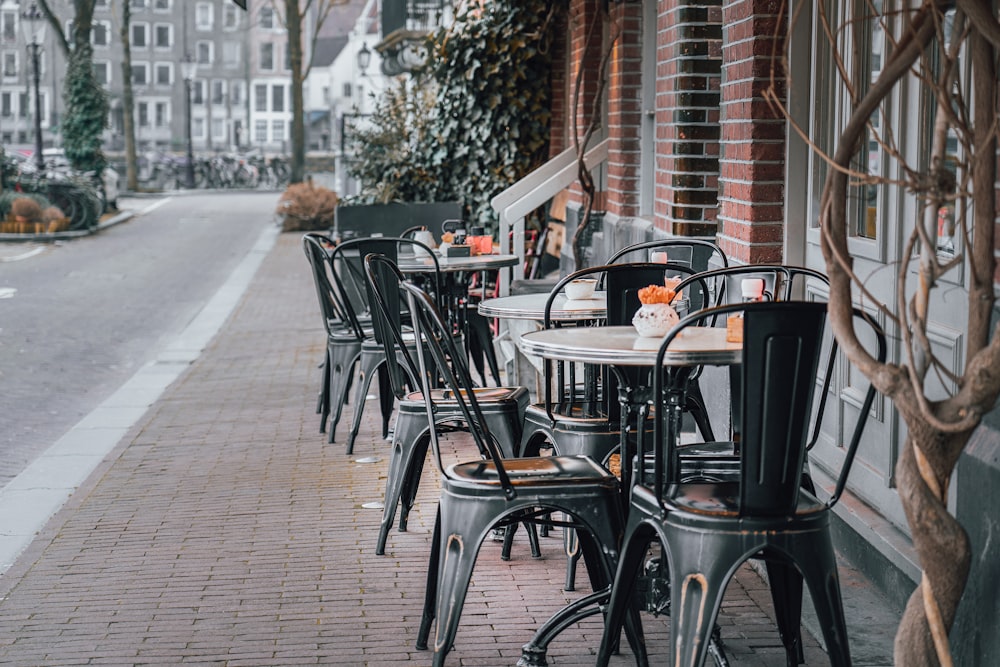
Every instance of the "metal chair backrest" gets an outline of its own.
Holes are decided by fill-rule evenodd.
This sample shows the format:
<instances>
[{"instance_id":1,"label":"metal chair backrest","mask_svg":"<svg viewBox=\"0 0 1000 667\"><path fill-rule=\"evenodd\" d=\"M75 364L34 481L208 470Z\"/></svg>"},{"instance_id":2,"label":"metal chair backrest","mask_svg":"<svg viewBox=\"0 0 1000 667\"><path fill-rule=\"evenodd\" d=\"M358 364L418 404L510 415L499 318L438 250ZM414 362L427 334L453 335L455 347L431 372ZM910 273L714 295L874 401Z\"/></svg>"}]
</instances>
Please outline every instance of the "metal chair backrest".
<instances>
[{"instance_id":1,"label":"metal chair backrest","mask_svg":"<svg viewBox=\"0 0 1000 667\"><path fill-rule=\"evenodd\" d=\"M310 266L322 316L323 316L325 329L329 335L334 324L343 322L345 318L338 303L328 270L328 253L325 247L326 237L315 233L308 233L303 236L303 249Z\"/></svg>"},{"instance_id":2,"label":"metal chair backrest","mask_svg":"<svg viewBox=\"0 0 1000 667\"><path fill-rule=\"evenodd\" d=\"M742 311L744 320L740 401L743 415L740 471L740 514L745 515L771 516L794 512L798 497L815 386L816 371L822 346L826 312L825 303L785 301L727 305L706 309L683 318L666 336L660 348L654 368L654 396L662 403L655 420L657 450L654 457L654 477L660 494L674 485L680 472L680 463L674 440L667 432L665 424L670 408L668 392L676 375L673 369L663 367L667 347L688 327L710 325L715 319Z\"/></svg>"},{"instance_id":3,"label":"metal chair backrest","mask_svg":"<svg viewBox=\"0 0 1000 667\"><path fill-rule=\"evenodd\" d=\"M404 339L400 314L407 300L401 292L401 285L405 279L395 262L385 255L376 253L369 253L365 258L366 280L372 305L373 323L376 332L382 332L378 342L382 343L387 363L387 370L393 394L400 400L407 394L407 385L412 385L419 372L416 361L412 357Z\"/></svg>"},{"instance_id":4,"label":"metal chair backrest","mask_svg":"<svg viewBox=\"0 0 1000 667\"><path fill-rule=\"evenodd\" d=\"M465 351L456 346L451 326L428 294L410 281L403 281L400 286L406 295L416 337L424 343L416 346L420 382L429 420L431 445L436 463L441 473L447 477L449 473L442 459L437 425L435 421L432 393L435 378L440 378L446 388L450 389L480 454L494 463L498 480L506 498L513 499L517 494L502 463L502 455L498 444L492 435L475 396L475 385L470 374Z\"/></svg>"},{"instance_id":5,"label":"metal chair backrest","mask_svg":"<svg viewBox=\"0 0 1000 667\"><path fill-rule=\"evenodd\" d=\"M719 263L723 268L729 266L729 260L720 247L714 242L702 239L684 239L675 238L646 241L630 245L615 252L606 263L615 264L627 255L641 253L638 257L629 258L629 262L646 261L651 261L653 252L665 252L667 256L667 263L685 264L697 272L708 270L713 260Z\"/></svg>"}]
</instances>

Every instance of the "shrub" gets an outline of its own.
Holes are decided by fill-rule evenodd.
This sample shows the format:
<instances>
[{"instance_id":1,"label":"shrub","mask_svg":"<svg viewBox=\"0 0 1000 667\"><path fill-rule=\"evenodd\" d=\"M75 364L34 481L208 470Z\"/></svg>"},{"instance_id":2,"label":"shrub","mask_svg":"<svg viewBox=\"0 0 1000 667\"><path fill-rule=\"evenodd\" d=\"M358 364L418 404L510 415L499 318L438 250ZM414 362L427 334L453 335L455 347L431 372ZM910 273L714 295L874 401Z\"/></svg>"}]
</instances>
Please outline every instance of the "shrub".
<instances>
[{"instance_id":1,"label":"shrub","mask_svg":"<svg viewBox=\"0 0 1000 667\"><path fill-rule=\"evenodd\" d=\"M282 231L312 231L325 230L333 227L336 207L338 202L337 194L324 187L315 185L310 181L289 185L279 199L276 213L282 217Z\"/></svg>"}]
</instances>

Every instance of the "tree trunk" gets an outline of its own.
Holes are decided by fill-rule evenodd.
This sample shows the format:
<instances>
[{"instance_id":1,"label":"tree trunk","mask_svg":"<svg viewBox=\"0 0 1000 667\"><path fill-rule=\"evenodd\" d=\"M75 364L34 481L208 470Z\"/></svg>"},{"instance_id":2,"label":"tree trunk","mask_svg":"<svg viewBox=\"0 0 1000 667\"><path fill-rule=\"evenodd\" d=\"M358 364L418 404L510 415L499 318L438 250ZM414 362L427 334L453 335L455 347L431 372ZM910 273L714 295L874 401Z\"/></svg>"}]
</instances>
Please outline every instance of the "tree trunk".
<instances>
[{"instance_id":1,"label":"tree trunk","mask_svg":"<svg viewBox=\"0 0 1000 667\"><path fill-rule=\"evenodd\" d=\"M301 182L304 178L305 144L303 84L302 21L298 0L286 0L286 25L289 47L291 78L292 113L291 134L292 153L291 158L291 173L290 182L295 183Z\"/></svg>"},{"instance_id":2,"label":"tree trunk","mask_svg":"<svg viewBox=\"0 0 1000 667\"><path fill-rule=\"evenodd\" d=\"M133 192L138 189L137 166L134 119L134 100L131 76L131 53L130 42L131 0L122 0L122 21L120 32L122 43L123 58L122 67L123 95L123 127L125 143L126 178L126 187Z\"/></svg>"}]
</instances>

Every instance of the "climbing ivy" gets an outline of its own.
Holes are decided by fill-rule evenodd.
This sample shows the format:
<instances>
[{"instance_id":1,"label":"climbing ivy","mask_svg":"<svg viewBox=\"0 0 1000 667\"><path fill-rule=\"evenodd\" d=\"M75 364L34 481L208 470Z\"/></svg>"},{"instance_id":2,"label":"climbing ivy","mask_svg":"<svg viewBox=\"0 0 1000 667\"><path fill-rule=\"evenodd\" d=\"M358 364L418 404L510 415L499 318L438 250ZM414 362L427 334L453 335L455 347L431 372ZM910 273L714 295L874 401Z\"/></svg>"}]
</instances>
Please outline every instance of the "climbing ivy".
<instances>
[{"instance_id":1,"label":"climbing ivy","mask_svg":"<svg viewBox=\"0 0 1000 667\"><path fill-rule=\"evenodd\" d=\"M64 88L64 95L66 106L62 128L63 141L66 157L74 168L80 171L100 174L108 163L101 149L102 133L107 124L108 104L106 93L94 77L92 51L89 44L77 45L68 55L68 65Z\"/></svg>"},{"instance_id":2,"label":"climbing ivy","mask_svg":"<svg viewBox=\"0 0 1000 667\"><path fill-rule=\"evenodd\" d=\"M380 101L368 130L359 134L356 150L358 160L351 173L362 181L368 194L409 201L463 201L467 219L488 225L496 219L488 201L494 196L546 160L548 149L552 66L550 48L558 12L565 12L565 1L531 0L499 0L488 3L467 3L458 11L453 24L432 35L428 42L428 63L417 79L395 88Z\"/></svg>"}]
</instances>

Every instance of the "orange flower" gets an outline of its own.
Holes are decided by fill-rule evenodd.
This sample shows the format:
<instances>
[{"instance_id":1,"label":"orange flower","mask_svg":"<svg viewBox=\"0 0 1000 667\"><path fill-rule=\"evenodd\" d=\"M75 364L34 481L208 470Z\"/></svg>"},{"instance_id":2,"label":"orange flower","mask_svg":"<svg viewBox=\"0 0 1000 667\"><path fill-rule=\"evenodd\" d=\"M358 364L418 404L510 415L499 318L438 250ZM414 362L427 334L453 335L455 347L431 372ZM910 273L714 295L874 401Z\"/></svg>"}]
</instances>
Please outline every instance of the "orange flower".
<instances>
[{"instance_id":1,"label":"orange flower","mask_svg":"<svg viewBox=\"0 0 1000 667\"><path fill-rule=\"evenodd\" d=\"M671 303L675 296L675 291L664 286L654 285L639 289L638 294L639 299L642 304L666 303L667 304Z\"/></svg>"}]
</instances>

